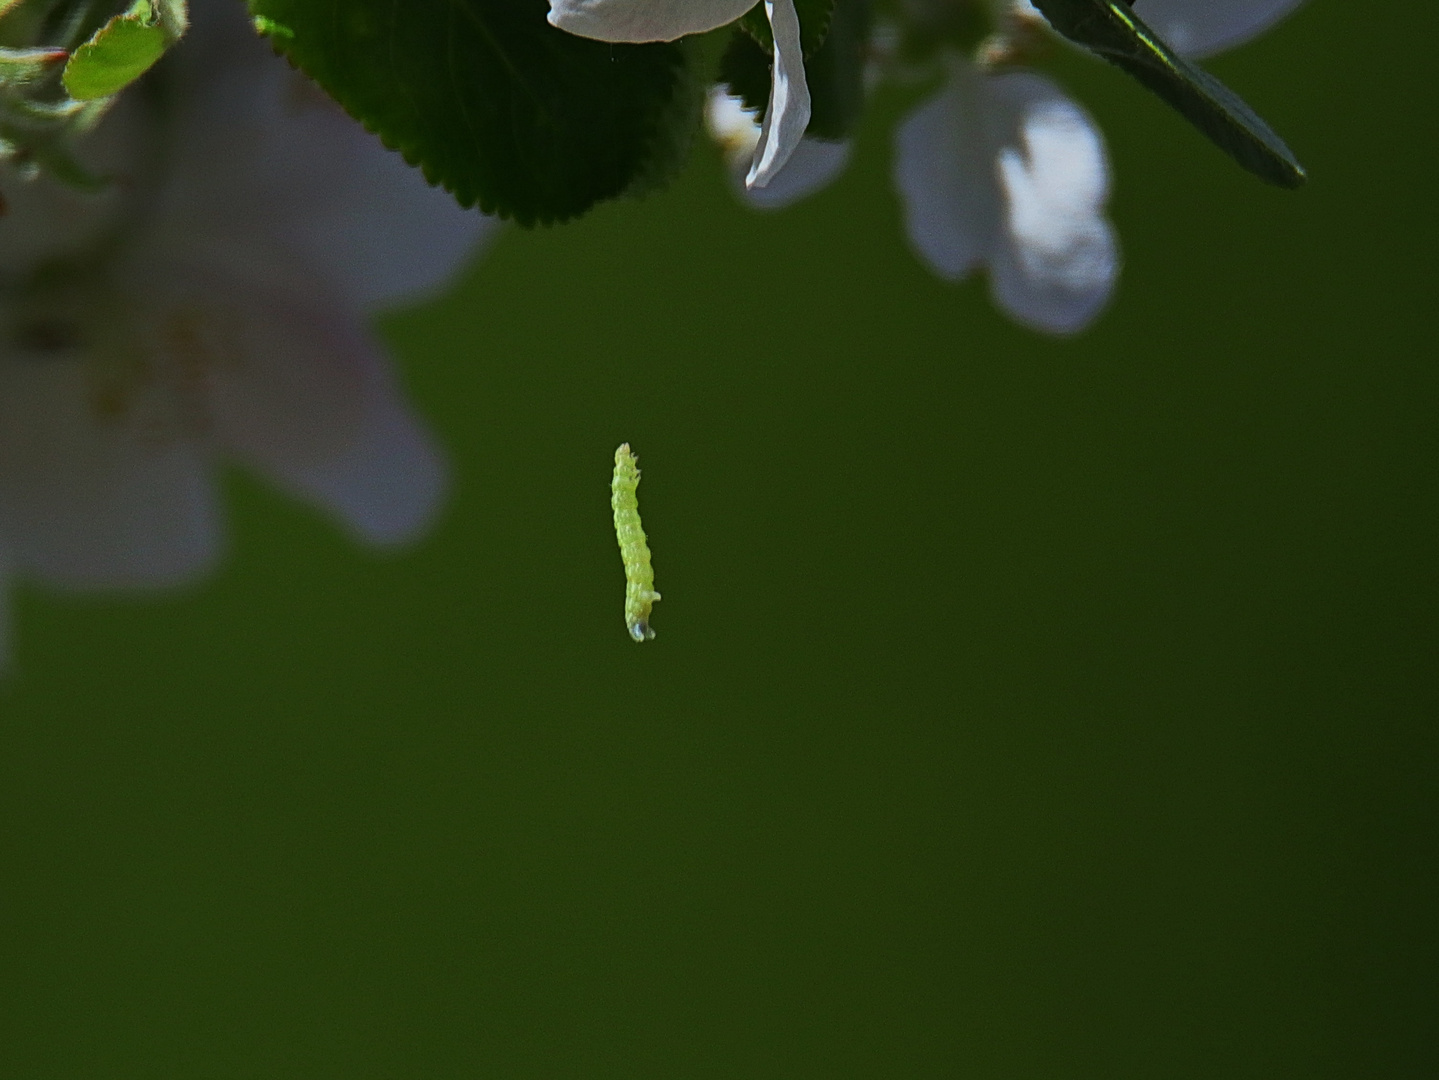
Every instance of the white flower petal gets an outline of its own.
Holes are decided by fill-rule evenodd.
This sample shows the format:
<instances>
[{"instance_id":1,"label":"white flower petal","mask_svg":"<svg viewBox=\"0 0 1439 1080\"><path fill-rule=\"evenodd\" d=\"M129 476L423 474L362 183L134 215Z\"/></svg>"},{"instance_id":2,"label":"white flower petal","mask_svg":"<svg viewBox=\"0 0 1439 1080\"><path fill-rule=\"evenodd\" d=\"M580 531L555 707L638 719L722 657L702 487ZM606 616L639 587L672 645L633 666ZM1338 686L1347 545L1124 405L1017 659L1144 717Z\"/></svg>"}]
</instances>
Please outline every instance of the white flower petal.
<instances>
[{"instance_id":1,"label":"white flower petal","mask_svg":"<svg viewBox=\"0 0 1439 1080\"><path fill-rule=\"evenodd\" d=\"M277 261L266 271L241 278L208 268L189 268L181 283L158 272L149 273L163 317L184 328L184 334L169 333L170 341L184 341L194 354L175 358L181 366L205 371L211 429L217 442L288 491L331 512L361 539L383 546L413 538L427 526L442 502L446 484L441 456L403 404L388 375L382 353L366 329L362 313L314 289L304 290L293 275L303 270Z\"/></svg>"},{"instance_id":2,"label":"white flower petal","mask_svg":"<svg viewBox=\"0 0 1439 1080\"><path fill-rule=\"evenodd\" d=\"M744 180L761 134L761 125L756 121L754 112L744 108L742 99L727 93L723 86L714 86L706 102L705 121L709 133L721 145L742 199L754 208L771 209L789 205L823 188L835 179L848 163L852 147L848 140L834 141L803 137L784 166L762 187L746 187Z\"/></svg>"},{"instance_id":3,"label":"white flower petal","mask_svg":"<svg viewBox=\"0 0 1439 1080\"><path fill-rule=\"evenodd\" d=\"M954 63L947 87L908 116L896 133L895 182L902 199L909 238L923 259L943 278L961 280L982 263L988 264L995 301L1022 323L1051 333L1072 333L1093 318L1107 300L1118 271L1117 243L1102 211L1108 194L1108 168L1101 138L1089 117L1051 82L1029 72L987 76L965 61Z\"/></svg>"},{"instance_id":4,"label":"white flower petal","mask_svg":"<svg viewBox=\"0 0 1439 1080\"><path fill-rule=\"evenodd\" d=\"M1297 8L1304 0L1135 0L1134 11L1164 40L1177 50L1191 56L1203 56L1242 44Z\"/></svg>"},{"instance_id":5,"label":"white flower petal","mask_svg":"<svg viewBox=\"0 0 1439 1080\"><path fill-rule=\"evenodd\" d=\"M761 209L778 209L800 200L826 187L844 170L850 159L852 144L848 141L832 141L806 137L801 140L785 165L771 178L766 186L745 188L741 185L742 197L751 205Z\"/></svg>"},{"instance_id":6,"label":"white flower petal","mask_svg":"<svg viewBox=\"0 0 1439 1080\"><path fill-rule=\"evenodd\" d=\"M705 32L733 22L755 5L756 0L550 0L549 23L578 36L613 42L639 42L668 41L690 34Z\"/></svg>"},{"instance_id":7,"label":"white flower petal","mask_svg":"<svg viewBox=\"0 0 1439 1080\"><path fill-rule=\"evenodd\" d=\"M806 78L798 17L793 0L764 0L775 43L770 101L764 117L760 138L746 182L747 187L763 187L784 166L804 135L811 116L811 100Z\"/></svg>"},{"instance_id":8,"label":"white flower petal","mask_svg":"<svg viewBox=\"0 0 1439 1080\"><path fill-rule=\"evenodd\" d=\"M441 289L477 254L477 248L499 230L499 220L460 207L446 190L428 186L422 174L347 117L336 117L345 122L348 147L340 152L351 167L347 184L337 184L330 199L312 213L302 215L290 237L314 264L330 268L330 276L352 302L372 305L411 302Z\"/></svg>"},{"instance_id":9,"label":"white flower petal","mask_svg":"<svg viewBox=\"0 0 1439 1080\"><path fill-rule=\"evenodd\" d=\"M245 23L243 7L228 4L221 10L198 4L196 25L179 54L195 87L176 118L174 163L157 216L167 234L152 241L157 246L182 247L197 235L244 243L258 231L283 241L325 275L327 284L353 303L397 302L414 298L443 284L499 224L475 211L462 210L446 192L429 186L421 173L387 148L279 57Z\"/></svg>"},{"instance_id":10,"label":"white flower petal","mask_svg":"<svg viewBox=\"0 0 1439 1080\"><path fill-rule=\"evenodd\" d=\"M707 96L704 115L706 129L715 142L719 144L727 159L738 167L742 160L745 171L758 143L761 129L755 111L745 108L742 98L728 93L722 84L711 87Z\"/></svg>"},{"instance_id":11,"label":"white flower petal","mask_svg":"<svg viewBox=\"0 0 1439 1080\"><path fill-rule=\"evenodd\" d=\"M1085 112L1048 80L1030 73L1011 73L987 78L991 137L997 145L997 168L1004 209L1003 228L990 258L992 290L997 302L1022 322L1050 333L1071 333L1084 327L1106 304L1118 272L1117 246L1112 229L1103 214L1109 188L1108 164L1100 132Z\"/></svg>"},{"instance_id":12,"label":"white flower petal","mask_svg":"<svg viewBox=\"0 0 1439 1080\"><path fill-rule=\"evenodd\" d=\"M169 408L162 389L146 382L151 375L142 361L133 369L96 367L93 358L40 354L21 356L7 353L0 361L0 529L16 571L72 589L169 585L196 578L213 564L223 543L210 463L189 438L183 413Z\"/></svg>"},{"instance_id":13,"label":"white flower petal","mask_svg":"<svg viewBox=\"0 0 1439 1080\"><path fill-rule=\"evenodd\" d=\"M252 81L276 96L263 120L249 193L270 210L272 235L283 236L355 304L390 304L414 300L444 285L499 228L499 220L460 207L448 192L428 184L419 170L408 165L276 56L259 57L271 79Z\"/></svg>"},{"instance_id":14,"label":"white flower petal","mask_svg":"<svg viewBox=\"0 0 1439 1080\"><path fill-rule=\"evenodd\" d=\"M376 546L391 546L413 541L427 532L445 501L449 486L448 470L442 451L409 408L379 357L372 355L365 371L362 427L341 454L309 464L296 464L282 481L296 494L330 510L362 540Z\"/></svg>"},{"instance_id":15,"label":"white flower petal","mask_svg":"<svg viewBox=\"0 0 1439 1080\"><path fill-rule=\"evenodd\" d=\"M959 281L971 273L988 252L999 214L992 154L986 138L980 77L969 64L958 64L943 90L915 109L896 129L894 180L903 205L907 235L918 253L940 277Z\"/></svg>"}]
</instances>

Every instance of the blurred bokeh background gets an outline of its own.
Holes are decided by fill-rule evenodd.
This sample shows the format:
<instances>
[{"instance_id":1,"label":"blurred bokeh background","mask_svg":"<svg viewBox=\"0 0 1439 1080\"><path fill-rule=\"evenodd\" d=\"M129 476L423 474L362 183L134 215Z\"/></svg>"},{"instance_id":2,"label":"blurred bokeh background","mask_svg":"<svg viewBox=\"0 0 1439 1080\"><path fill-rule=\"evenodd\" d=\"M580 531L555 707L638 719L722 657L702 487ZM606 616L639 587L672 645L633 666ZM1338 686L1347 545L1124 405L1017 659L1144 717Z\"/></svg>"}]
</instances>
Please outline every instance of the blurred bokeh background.
<instances>
[{"instance_id":1,"label":"blurred bokeh background","mask_svg":"<svg viewBox=\"0 0 1439 1080\"><path fill-rule=\"evenodd\" d=\"M1436 906L1436 302L1432 55L1439 15L1419 0L1360 6L1316 0L1261 40L1210 65L1285 134L1313 175L1297 195L1264 189L1111 68L1066 56L1058 71L1108 133L1126 268L1115 304L1088 335L1059 342L1013 327L991 308L982 283L939 283L907 251L889 178L888 130L909 100L884 97L865 124L855 164L831 190L775 216L741 209L708 146L669 191L556 230L505 232L452 295L384 323L411 391L454 457L456 492L435 535L397 558L361 552L313 513L232 474L233 554L219 580L170 597L68 598L23 588L16 599L16 670L0 687L0 1069L4 1077L827 1077L1398 1077L1439 1075ZM626 439L638 450L659 589L655 642L638 648L621 625L623 582L607 505L611 454Z\"/></svg>"}]
</instances>

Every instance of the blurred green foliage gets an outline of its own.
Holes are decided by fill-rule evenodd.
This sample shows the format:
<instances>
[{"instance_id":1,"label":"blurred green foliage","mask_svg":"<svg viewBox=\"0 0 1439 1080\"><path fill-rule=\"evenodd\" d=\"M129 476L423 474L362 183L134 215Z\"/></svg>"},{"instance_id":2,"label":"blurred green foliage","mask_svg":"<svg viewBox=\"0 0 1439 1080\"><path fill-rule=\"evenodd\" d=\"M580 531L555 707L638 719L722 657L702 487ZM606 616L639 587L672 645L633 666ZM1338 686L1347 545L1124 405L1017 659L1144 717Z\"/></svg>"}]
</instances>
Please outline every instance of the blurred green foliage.
<instances>
[{"instance_id":1,"label":"blurred green foliage","mask_svg":"<svg viewBox=\"0 0 1439 1080\"><path fill-rule=\"evenodd\" d=\"M1433 6L1406 0L1376 7L1317 2L1258 43L1210 65L1289 136L1313 177L1299 195L1262 189L1115 70L1071 56L1063 75L1109 133L1127 268L1115 306L1086 337L1055 343L1006 324L981 287L938 283L905 250L887 172L895 100L866 115L856 164L832 190L777 216L737 207L715 155L703 152L675 188L644 203L616 203L565 229L508 232L452 297L385 324L416 396L455 454L453 509L431 542L397 560L362 555L306 511L234 478L235 559L218 583L170 600L59 599L24 589L16 604L18 674L0 689L1 1074L14 1077L597 1078L1385 1078L1434 1075L1436 763L1436 373L1432 350L1435 150L1426 133ZM611 452L626 439L644 456L646 521L665 595L662 636L638 649L616 618L624 587L607 505Z\"/></svg>"}]
</instances>

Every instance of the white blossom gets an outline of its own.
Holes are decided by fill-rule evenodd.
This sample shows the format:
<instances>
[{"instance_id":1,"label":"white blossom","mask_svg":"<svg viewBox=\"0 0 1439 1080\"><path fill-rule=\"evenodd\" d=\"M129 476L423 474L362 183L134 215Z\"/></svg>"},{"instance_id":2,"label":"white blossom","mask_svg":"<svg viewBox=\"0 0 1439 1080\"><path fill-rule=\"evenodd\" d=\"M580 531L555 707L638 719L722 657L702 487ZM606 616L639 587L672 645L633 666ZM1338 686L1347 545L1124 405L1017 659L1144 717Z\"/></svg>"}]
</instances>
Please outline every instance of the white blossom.
<instances>
[{"instance_id":1,"label":"white blossom","mask_svg":"<svg viewBox=\"0 0 1439 1080\"><path fill-rule=\"evenodd\" d=\"M917 251L939 276L960 281L981 266L987 267L994 300L1021 323L1052 333L1074 332L1089 322L1106 301L1117 273L1118 258L1114 232L1102 214L1109 190L1109 171L1101 137L1090 118L1049 80L1031 72L981 73L970 63L956 60L945 88L910 114L896 132L895 182L904 205L906 229Z\"/></svg>"},{"instance_id":2,"label":"white blossom","mask_svg":"<svg viewBox=\"0 0 1439 1080\"><path fill-rule=\"evenodd\" d=\"M942 88L903 119L895 134L894 177L909 238L920 257L940 276L957 281L982 268L987 271L995 302L1021 323L1053 334L1081 330L1102 310L1118 277L1118 244L1104 212L1110 186L1109 167L1100 131L1086 112L1046 77L1006 65L992 66L949 55ZM1135 11L1180 51L1200 56L1243 43L1295 9L1302 0L1136 0ZM811 194L839 173L848 157L847 143L827 159L798 154L772 180L762 206L773 207ZM1028 0L1012 0L1008 7L1022 27L1043 19ZM913 5L917 17L933 22L950 0L924 0ZM878 48L881 74L913 78L912 70L893 71L893 44ZM887 25L876 33L881 45L895 35ZM732 116L729 131L740 130Z\"/></svg>"},{"instance_id":3,"label":"white blossom","mask_svg":"<svg viewBox=\"0 0 1439 1080\"><path fill-rule=\"evenodd\" d=\"M443 499L447 476L440 451L405 404L367 322L374 304L413 298L445 282L492 227L490 220L460 208L345 115L253 34L239 5L202 0L193 5L193 29L174 54L166 109L153 110L142 91L129 91L83 149L88 164L115 179L99 197L81 195L46 181L3 180L12 211L0 224L0 570L62 588L154 587L185 582L207 571L222 551L224 531L216 483L220 462L232 457L331 515L361 540L382 546L412 539L426 528Z\"/></svg>"},{"instance_id":4,"label":"white blossom","mask_svg":"<svg viewBox=\"0 0 1439 1080\"><path fill-rule=\"evenodd\" d=\"M755 6L755 0L550 0L549 23L578 36L613 42L642 42L667 41L731 24ZM771 93L761 132L754 148L745 182L749 188L765 187L793 155L810 121L811 101L805 75L799 21L793 0L763 0L774 40Z\"/></svg>"},{"instance_id":5,"label":"white blossom","mask_svg":"<svg viewBox=\"0 0 1439 1080\"><path fill-rule=\"evenodd\" d=\"M1193 57L1202 57L1240 45L1256 36L1300 6L1303 0L1135 0L1134 10L1160 37L1178 51Z\"/></svg>"}]
</instances>

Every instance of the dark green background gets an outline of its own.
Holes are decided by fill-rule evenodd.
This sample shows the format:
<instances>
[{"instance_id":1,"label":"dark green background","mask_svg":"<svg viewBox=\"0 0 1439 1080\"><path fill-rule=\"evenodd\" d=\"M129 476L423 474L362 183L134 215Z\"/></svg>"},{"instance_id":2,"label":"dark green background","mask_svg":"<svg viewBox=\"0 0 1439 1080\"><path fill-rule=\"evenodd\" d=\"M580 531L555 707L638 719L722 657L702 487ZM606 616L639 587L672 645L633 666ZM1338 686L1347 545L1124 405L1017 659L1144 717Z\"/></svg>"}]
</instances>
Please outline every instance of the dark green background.
<instances>
[{"instance_id":1,"label":"dark green background","mask_svg":"<svg viewBox=\"0 0 1439 1080\"><path fill-rule=\"evenodd\" d=\"M905 100L885 98L865 127L857 165L828 193L775 217L736 206L708 149L669 192L553 231L507 233L451 298L385 324L415 394L456 457L458 490L438 534L416 551L388 561L357 551L311 513L233 476L234 557L219 580L179 599L65 599L19 590L17 673L0 692L0 1072L9 1077L381 1078L1402 1077L1439 1074L1436 1022L1436 244L1432 5L1315 3L1260 42L1211 65L1289 138L1314 177L1298 195L1263 189L1112 70L1071 57L1060 68L1109 133L1127 268L1114 307L1087 337L1054 343L1008 325L976 284L940 284L907 253L888 179L888 130ZM606 485L618 441L631 440L647 468L642 497L662 592L652 645L627 639Z\"/></svg>"}]
</instances>

